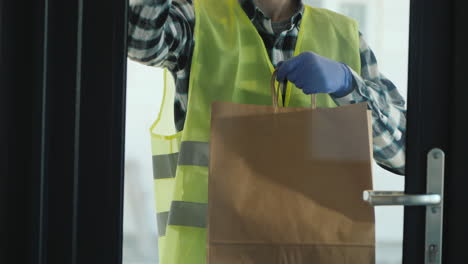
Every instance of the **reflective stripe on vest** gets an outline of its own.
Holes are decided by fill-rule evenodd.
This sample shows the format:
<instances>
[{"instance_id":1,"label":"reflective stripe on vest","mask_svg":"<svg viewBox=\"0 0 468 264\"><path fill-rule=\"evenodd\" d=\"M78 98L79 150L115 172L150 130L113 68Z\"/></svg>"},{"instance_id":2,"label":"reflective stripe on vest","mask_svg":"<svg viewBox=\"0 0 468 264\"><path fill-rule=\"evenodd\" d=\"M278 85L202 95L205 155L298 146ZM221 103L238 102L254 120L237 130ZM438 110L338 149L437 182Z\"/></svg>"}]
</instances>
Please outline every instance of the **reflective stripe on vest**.
<instances>
[{"instance_id":1,"label":"reflective stripe on vest","mask_svg":"<svg viewBox=\"0 0 468 264\"><path fill-rule=\"evenodd\" d=\"M153 156L156 197L160 239L160 264L205 264L207 195L210 125L210 108L213 101L221 101L248 104L271 105L269 82L273 69L262 39L236 0L194 0L196 21L194 35L196 45L193 52L189 91L188 107L183 134L171 136L159 136L156 129L152 130ZM341 15L322 9L306 7L302 20L294 55L307 51L312 51L328 58L345 63L360 74L359 35L356 22ZM292 107L310 107L310 98L289 83L286 90L285 105ZM172 94L165 97L162 118L158 118L159 124L163 126L161 119L173 123L173 109L171 110L174 101L173 86L169 89L166 81L165 93ZM317 96L317 107L332 107L336 106L330 96L322 94ZM168 144L153 138L164 138L172 141ZM177 160L176 177L172 178L176 159ZM175 148L173 142L182 142Z\"/></svg>"},{"instance_id":2,"label":"reflective stripe on vest","mask_svg":"<svg viewBox=\"0 0 468 264\"><path fill-rule=\"evenodd\" d=\"M178 156L179 153L172 153L170 154L154 155L152 160L153 162L153 178L156 179L160 179L175 178Z\"/></svg>"},{"instance_id":3,"label":"reflective stripe on vest","mask_svg":"<svg viewBox=\"0 0 468 264\"><path fill-rule=\"evenodd\" d=\"M209 144L205 142L198 142L186 141L181 143L180 149L181 149L180 153L175 153L160 155L153 155L153 175L154 179L174 178L176 173L176 169L177 165L186 166L208 166L209 156Z\"/></svg>"},{"instance_id":4,"label":"reflective stripe on vest","mask_svg":"<svg viewBox=\"0 0 468 264\"><path fill-rule=\"evenodd\" d=\"M157 214L158 227L158 231L160 236L165 236L166 232L166 227L169 223L169 225L206 228L207 212L207 203L194 203L179 201L173 201L172 203L170 212L163 212Z\"/></svg>"},{"instance_id":5,"label":"reflective stripe on vest","mask_svg":"<svg viewBox=\"0 0 468 264\"><path fill-rule=\"evenodd\" d=\"M206 142L183 141L180 148L181 149L178 164L180 166L202 166L207 167L209 159L209 144Z\"/></svg>"}]
</instances>

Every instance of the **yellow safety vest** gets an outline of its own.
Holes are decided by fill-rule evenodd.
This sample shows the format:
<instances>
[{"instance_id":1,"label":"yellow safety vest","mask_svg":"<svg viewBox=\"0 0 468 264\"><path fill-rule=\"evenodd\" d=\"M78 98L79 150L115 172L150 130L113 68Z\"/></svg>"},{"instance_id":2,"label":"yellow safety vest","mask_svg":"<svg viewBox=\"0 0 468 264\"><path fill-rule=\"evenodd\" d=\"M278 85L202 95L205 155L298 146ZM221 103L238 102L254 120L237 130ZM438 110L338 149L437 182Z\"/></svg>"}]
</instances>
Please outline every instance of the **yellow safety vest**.
<instances>
[{"instance_id":1,"label":"yellow safety vest","mask_svg":"<svg viewBox=\"0 0 468 264\"><path fill-rule=\"evenodd\" d=\"M239 4L237 0L194 0L196 21L194 34L195 42L189 86L189 94L187 114L183 131L175 133L173 114L174 85L171 77L166 74L164 96L160 114L151 130L156 203L159 235L160 264L204 264L206 253L206 227L208 163L210 128L210 108L214 101L232 102L246 104L271 105L271 97L269 83L274 68L271 63L261 37ZM343 62L359 73L360 69L359 38L357 23L349 18L327 10L306 6L301 24L294 55L307 51L311 51L334 60ZM310 97L289 83L286 90L284 106L299 107L310 107ZM332 107L336 106L333 100L326 94L317 95L317 107ZM278 102L283 105L281 95Z\"/></svg>"}]
</instances>

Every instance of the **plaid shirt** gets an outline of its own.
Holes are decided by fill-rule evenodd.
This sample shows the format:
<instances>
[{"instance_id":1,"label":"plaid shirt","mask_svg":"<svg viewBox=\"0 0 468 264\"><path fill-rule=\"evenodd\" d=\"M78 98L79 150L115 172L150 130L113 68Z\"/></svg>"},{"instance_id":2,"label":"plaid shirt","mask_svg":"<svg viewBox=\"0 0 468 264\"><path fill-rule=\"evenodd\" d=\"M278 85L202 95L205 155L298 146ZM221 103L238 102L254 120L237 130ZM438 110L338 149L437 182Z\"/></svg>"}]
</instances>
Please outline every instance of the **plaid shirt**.
<instances>
[{"instance_id":1,"label":"plaid shirt","mask_svg":"<svg viewBox=\"0 0 468 264\"><path fill-rule=\"evenodd\" d=\"M150 66L163 67L169 69L175 78L176 88L176 93L174 105L175 113L175 123L178 131L182 130L184 125L187 107L191 59L195 41L193 35L195 16L192 0L140 0L140 3L131 3L129 16L128 55L131 59ZM404 174L406 117L405 102L392 82L383 76L379 71L376 58L360 33L361 74L354 73L353 91L342 98L333 98L336 103L341 106L354 103L367 102L373 118L373 142L374 158L379 165L386 169L399 174ZM290 20L290 25L282 32L275 34L271 20L258 8L254 4L252 0L239 0L241 5L261 36L272 62L275 66L280 62L293 56L295 46L304 9L302 3Z\"/></svg>"}]
</instances>

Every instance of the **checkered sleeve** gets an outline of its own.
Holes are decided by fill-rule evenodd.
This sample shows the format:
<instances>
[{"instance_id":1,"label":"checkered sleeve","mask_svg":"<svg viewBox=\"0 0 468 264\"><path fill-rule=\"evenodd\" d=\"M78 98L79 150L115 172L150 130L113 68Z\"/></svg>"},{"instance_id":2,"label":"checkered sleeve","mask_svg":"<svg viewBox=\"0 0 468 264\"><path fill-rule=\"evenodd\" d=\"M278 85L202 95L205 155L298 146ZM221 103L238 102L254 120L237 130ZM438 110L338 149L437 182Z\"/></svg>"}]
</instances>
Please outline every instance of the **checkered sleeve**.
<instances>
[{"instance_id":1,"label":"checkered sleeve","mask_svg":"<svg viewBox=\"0 0 468 264\"><path fill-rule=\"evenodd\" d=\"M172 71L177 71L184 68L188 62L193 43L193 32L195 16L192 0L131 0L129 9L128 42L128 58L147 65L167 68Z\"/></svg>"},{"instance_id":2,"label":"checkered sleeve","mask_svg":"<svg viewBox=\"0 0 468 264\"><path fill-rule=\"evenodd\" d=\"M354 80L353 91L344 97L334 99L338 105L345 105L354 103L367 102L370 110L372 110L373 128L373 145L374 157L377 163L382 167L392 172L402 175L405 173L405 160L406 116L405 101L398 91L394 84L381 73L380 73L375 55L366 42L361 34L360 37L361 75L353 71Z\"/></svg>"}]
</instances>

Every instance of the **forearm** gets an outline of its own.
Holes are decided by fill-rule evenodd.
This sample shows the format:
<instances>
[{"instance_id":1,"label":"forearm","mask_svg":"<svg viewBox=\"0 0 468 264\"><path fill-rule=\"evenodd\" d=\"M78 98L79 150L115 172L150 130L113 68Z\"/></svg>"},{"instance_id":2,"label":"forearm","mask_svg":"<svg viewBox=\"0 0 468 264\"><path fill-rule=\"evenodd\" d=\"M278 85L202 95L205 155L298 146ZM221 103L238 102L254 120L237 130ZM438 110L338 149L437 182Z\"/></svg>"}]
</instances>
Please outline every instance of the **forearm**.
<instances>
[{"instance_id":1,"label":"forearm","mask_svg":"<svg viewBox=\"0 0 468 264\"><path fill-rule=\"evenodd\" d=\"M374 157L377 163L390 170L399 174L404 174L405 160L406 117L405 102L400 94L394 84L379 72L376 60L373 53L367 45L364 40L361 40L361 58L362 70L360 75L353 71L353 88L349 94L340 98L333 98L338 105L344 105L354 103L367 102L369 109L372 110L373 132L373 143Z\"/></svg>"},{"instance_id":2,"label":"forearm","mask_svg":"<svg viewBox=\"0 0 468 264\"><path fill-rule=\"evenodd\" d=\"M152 66L165 67L171 70L176 70L183 67L186 62L180 59L185 58L190 51L193 40L193 34L194 14L192 4L186 0L145 0L131 2L129 10L128 41L128 56L133 60Z\"/></svg>"}]
</instances>

